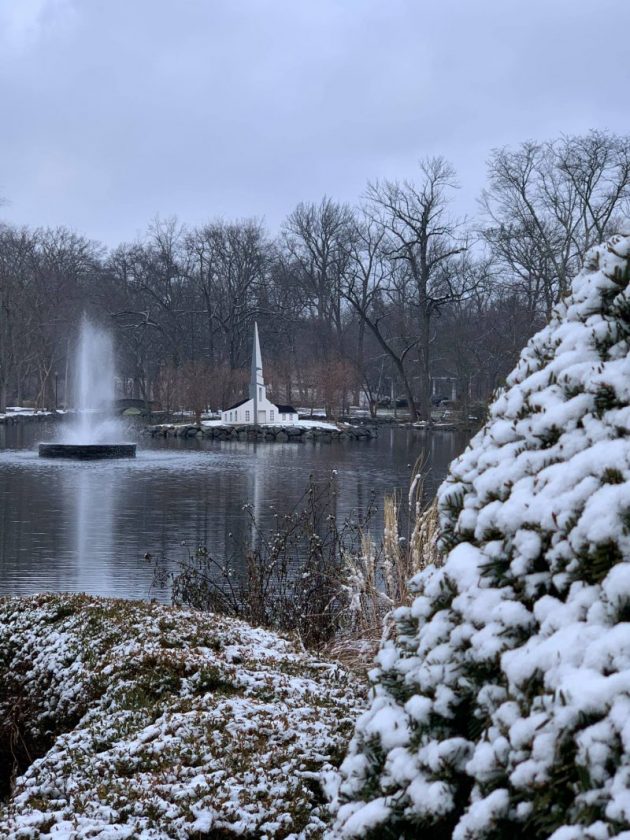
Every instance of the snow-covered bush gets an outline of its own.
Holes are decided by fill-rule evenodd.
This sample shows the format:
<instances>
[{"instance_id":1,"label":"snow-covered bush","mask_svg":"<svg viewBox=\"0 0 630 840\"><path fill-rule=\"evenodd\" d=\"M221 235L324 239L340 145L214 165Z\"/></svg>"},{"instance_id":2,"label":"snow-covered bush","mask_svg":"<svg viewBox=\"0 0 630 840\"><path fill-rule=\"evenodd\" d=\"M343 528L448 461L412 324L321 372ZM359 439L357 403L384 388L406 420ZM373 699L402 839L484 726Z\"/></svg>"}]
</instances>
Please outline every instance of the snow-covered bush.
<instances>
[{"instance_id":1,"label":"snow-covered bush","mask_svg":"<svg viewBox=\"0 0 630 840\"><path fill-rule=\"evenodd\" d=\"M285 840L321 838L327 816L319 778L340 762L363 693L341 667L308 655L275 634L229 618L143 603L67 595L49 595L0 600L0 838L15 840L125 840L197 840L230 837Z\"/></svg>"},{"instance_id":2,"label":"snow-covered bush","mask_svg":"<svg viewBox=\"0 0 630 840\"><path fill-rule=\"evenodd\" d=\"M617 236L591 252L568 297L557 309L547 327L531 340L491 409L488 422L453 466L439 493L440 545L446 564L424 570L412 582L416 596L411 606L397 611L397 638L380 650L371 707L360 719L339 781L331 786L338 810L336 830L343 837L398 838L553 838L557 840L598 840L612 836L630 838L630 592L630 236Z\"/></svg>"}]
</instances>

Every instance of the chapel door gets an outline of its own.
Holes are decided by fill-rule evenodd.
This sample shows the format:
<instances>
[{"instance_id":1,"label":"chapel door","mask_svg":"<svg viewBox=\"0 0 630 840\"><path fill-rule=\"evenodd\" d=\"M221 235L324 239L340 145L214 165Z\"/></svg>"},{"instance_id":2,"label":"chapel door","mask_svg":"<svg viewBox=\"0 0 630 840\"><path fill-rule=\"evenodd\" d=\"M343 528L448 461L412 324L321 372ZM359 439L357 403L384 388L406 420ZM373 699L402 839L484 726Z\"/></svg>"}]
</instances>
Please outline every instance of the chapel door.
<instances>
[{"instance_id":1,"label":"chapel door","mask_svg":"<svg viewBox=\"0 0 630 840\"><path fill-rule=\"evenodd\" d=\"M266 410L258 410L258 424L265 424L266 422L267 414Z\"/></svg>"}]
</instances>

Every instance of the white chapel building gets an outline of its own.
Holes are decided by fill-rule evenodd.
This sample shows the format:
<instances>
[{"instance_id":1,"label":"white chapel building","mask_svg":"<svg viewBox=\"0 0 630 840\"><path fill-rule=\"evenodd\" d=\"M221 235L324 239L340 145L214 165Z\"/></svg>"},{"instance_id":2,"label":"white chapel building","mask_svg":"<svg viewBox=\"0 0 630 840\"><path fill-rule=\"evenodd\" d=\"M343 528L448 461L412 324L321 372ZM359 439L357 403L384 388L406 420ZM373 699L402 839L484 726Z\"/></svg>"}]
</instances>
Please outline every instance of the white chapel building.
<instances>
[{"instance_id":1,"label":"white chapel building","mask_svg":"<svg viewBox=\"0 0 630 840\"><path fill-rule=\"evenodd\" d=\"M222 412L222 422L227 425L257 424L262 425L277 424L284 425L298 423L298 414L292 406L274 404L267 399L265 386L263 377L262 362L257 323L255 322L251 369L251 379L249 387L249 398L240 401Z\"/></svg>"}]
</instances>

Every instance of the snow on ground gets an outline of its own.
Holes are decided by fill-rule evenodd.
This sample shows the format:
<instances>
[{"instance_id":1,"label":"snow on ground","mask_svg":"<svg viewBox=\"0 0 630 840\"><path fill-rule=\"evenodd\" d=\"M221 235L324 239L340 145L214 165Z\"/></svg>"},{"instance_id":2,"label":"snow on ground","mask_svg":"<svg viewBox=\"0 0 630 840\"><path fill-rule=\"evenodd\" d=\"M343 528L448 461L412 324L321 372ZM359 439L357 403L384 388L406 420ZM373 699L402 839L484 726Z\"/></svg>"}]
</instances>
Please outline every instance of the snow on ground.
<instances>
[{"instance_id":1,"label":"snow on ground","mask_svg":"<svg viewBox=\"0 0 630 840\"><path fill-rule=\"evenodd\" d=\"M283 428L292 426L313 429L339 430L341 427L336 424L324 421L316 420L299 420L294 423L279 422L275 423L266 423L261 425L265 427ZM221 420L205 420L201 425L207 427L231 427L231 424L227 424ZM236 428L247 428L246 424L245 426L236 426Z\"/></svg>"},{"instance_id":2,"label":"snow on ground","mask_svg":"<svg viewBox=\"0 0 630 840\"><path fill-rule=\"evenodd\" d=\"M341 427L333 423L328 422L321 420L312 420L300 419L293 425L300 426L305 428L326 429L335 430Z\"/></svg>"},{"instance_id":3,"label":"snow on ground","mask_svg":"<svg viewBox=\"0 0 630 840\"><path fill-rule=\"evenodd\" d=\"M19 406L7 406L5 411L9 414L26 414L31 415L37 412L36 410L31 408L27 408Z\"/></svg>"},{"instance_id":4,"label":"snow on ground","mask_svg":"<svg viewBox=\"0 0 630 840\"><path fill-rule=\"evenodd\" d=\"M5 413L0 413L0 419L4 419L19 416L49 416L55 414L59 414L66 413L61 410L53 411L39 410L17 406L8 407L8 406Z\"/></svg>"},{"instance_id":5,"label":"snow on ground","mask_svg":"<svg viewBox=\"0 0 630 840\"><path fill-rule=\"evenodd\" d=\"M344 837L451 837L455 840L543 840L598 840L613 836L630 840L630 357L630 237L617 236L587 255L585 267L545 328L530 340L505 388L490 408L488 423L454 464L438 495L442 568L428 567L411 582L417 599L396 613L398 636L380 649L372 707L359 719L350 752L343 764L340 788L331 785L330 796L340 795L337 831Z\"/></svg>"},{"instance_id":6,"label":"snow on ground","mask_svg":"<svg viewBox=\"0 0 630 840\"><path fill-rule=\"evenodd\" d=\"M0 837L40 840L199 838L321 838L326 814L319 779L339 761L361 700L358 686L340 666L311 657L278 636L231 619L151 604L66 595L46 595L0 600L0 774L0 793L10 771L12 754L23 764L9 803L0 804Z\"/></svg>"}]
</instances>

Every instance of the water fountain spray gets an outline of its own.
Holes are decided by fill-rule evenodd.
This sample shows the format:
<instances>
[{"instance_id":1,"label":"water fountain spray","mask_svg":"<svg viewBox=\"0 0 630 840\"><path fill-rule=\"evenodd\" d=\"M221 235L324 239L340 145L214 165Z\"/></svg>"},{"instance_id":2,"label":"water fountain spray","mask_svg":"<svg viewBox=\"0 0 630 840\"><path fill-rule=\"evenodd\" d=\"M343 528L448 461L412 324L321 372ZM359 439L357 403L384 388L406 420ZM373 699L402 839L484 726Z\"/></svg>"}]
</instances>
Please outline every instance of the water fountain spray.
<instances>
[{"instance_id":1,"label":"water fountain spray","mask_svg":"<svg viewBox=\"0 0 630 840\"><path fill-rule=\"evenodd\" d=\"M74 391L76 415L72 422L64 429L60 441L56 443L43 443L39 445L39 454L43 457L86 459L99 459L135 457L137 445L123 442L124 427L113 415L115 367L111 335L93 324L84 316L82 322L75 363L76 378Z\"/></svg>"}]
</instances>

